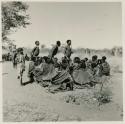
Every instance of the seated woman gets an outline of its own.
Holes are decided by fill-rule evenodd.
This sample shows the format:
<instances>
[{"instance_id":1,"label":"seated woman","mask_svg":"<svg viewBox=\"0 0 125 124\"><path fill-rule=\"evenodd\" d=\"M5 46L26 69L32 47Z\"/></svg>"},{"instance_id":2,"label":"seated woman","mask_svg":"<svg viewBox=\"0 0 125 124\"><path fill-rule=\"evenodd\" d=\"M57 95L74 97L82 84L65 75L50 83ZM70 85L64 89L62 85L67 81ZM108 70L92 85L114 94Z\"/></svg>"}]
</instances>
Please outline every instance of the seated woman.
<instances>
[{"instance_id":1,"label":"seated woman","mask_svg":"<svg viewBox=\"0 0 125 124\"><path fill-rule=\"evenodd\" d=\"M95 73L95 76L101 77L102 75L102 60L100 59L98 59L98 62Z\"/></svg>"},{"instance_id":2,"label":"seated woman","mask_svg":"<svg viewBox=\"0 0 125 124\"><path fill-rule=\"evenodd\" d=\"M95 75L98 69L98 67L96 63L91 63L91 69L93 73L93 75Z\"/></svg>"},{"instance_id":3,"label":"seated woman","mask_svg":"<svg viewBox=\"0 0 125 124\"><path fill-rule=\"evenodd\" d=\"M102 75L109 76L110 76L110 67L109 63L105 60L107 59L104 55L102 58L102 72L101 70Z\"/></svg>"},{"instance_id":4,"label":"seated woman","mask_svg":"<svg viewBox=\"0 0 125 124\"><path fill-rule=\"evenodd\" d=\"M82 85L87 84L91 82L93 78L93 75L87 71L86 65L85 61L81 61L79 64L79 61L77 63L75 60L79 60L80 59L75 59L77 58L74 59L75 65L75 67L73 71L73 75L72 73L73 77L73 79L74 79L76 84Z\"/></svg>"},{"instance_id":5,"label":"seated woman","mask_svg":"<svg viewBox=\"0 0 125 124\"><path fill-rule=\"evenodd\" d=\"M74 62L73 65L73 70L78 70L80 67L80 61L81 61L79 57L75 57L73 61Z\"/></svg>"},{"instance_id":6,"label":"seated woman","mask_svg":"<svg viewBox=\"0 0 125 124\"><path fill-rule=\"evenodd\" d=\"M92 63L96 64L94 65L97 66L98 58L98 57L99 56L96 55L92 56Z\"/></svg>"},{"instance_id":7,"label":"seated woman","mask_svg":"<svg viewBox=\"0 0 125 124\"><path fill-rule=\"evenodd\" d=\"M67 84L65 85L67 86L62 88L65 89L70 88L68 89L73 90L73 81L72 77L69 72L69 64L66 58L64 56L62 59L61 65L60 63L61 68L59 72L58 70L58 74L52 79L52 84L59 85L60 85L60 89L61 88L63 84Z\"/></svg>"},{"instance_id":8,"label":"seated woman","mask_svg":"<svg viewBox=\"0 0 125 124\"><path fill-rule=\"evenodd\" d=\"M39 66L39 67L36 68L34 72L34 75L37 82L49 81L53 80L51 79L57 75L57 71L56 71L52 62L50 58L46 57L43 57L43 61L44 60Z\"/></svg>"},{"instance_id":9,"label":"seated woman","mask_svg":"<svg viewBox=\"0 0 125 124\"><path fill-rule=\"evenodd\" d=\"M64 70L68 70L69 65L68 61L66 57L62 57L62 59L60 65L60 71Z\"/></svg>"},{"instance_id":10,"label":"seated woman","mask_svg":"<svg viewBox=\"0 0 125 124\"><path fill-rule=\"evenodd\" d=\"M68 72L68 71L64 69L65 70L58 71L56 70L53 63L50 58L46 57L43 57L43 61L44 60L40 65L35 67L35 70L34 67L32 72L35 79L38 83L40 83L45 86L46 85L52 84L57 85L61 87L62 84L65 83L69 85L70 85L70 89L72 90L73 89L72 78Z\"/></svg>"},{"instance_id":11,"label":"seated woman","mask_svg":"<svg viewBox=\"0 0 125 124\"><path fill-rule=\"evenodd\" d=\"M54 57L53 60L54 66L57 71L60 69L60 65L58 61L58 58Z\"/></svg>"}]
</instances>

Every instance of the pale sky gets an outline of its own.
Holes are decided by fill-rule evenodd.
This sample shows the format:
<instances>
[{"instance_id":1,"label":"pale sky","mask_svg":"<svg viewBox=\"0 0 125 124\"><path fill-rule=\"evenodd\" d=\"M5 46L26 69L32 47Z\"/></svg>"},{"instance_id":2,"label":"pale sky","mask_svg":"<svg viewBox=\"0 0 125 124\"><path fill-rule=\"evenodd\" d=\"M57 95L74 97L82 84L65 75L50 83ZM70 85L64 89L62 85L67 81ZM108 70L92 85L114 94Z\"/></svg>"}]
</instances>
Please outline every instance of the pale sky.
<instances>
[{"instance_id":1,"label":"pale sky","mask_svg":"<svg viewBox=\"0 0 125 124\"><path fill-rule=\"evenodd\" d=\"M28 2L26 3L30 6L27 12L30 16L30 22L33 24L29 25L26 29L17 30L19 31L11 35L10 38L16 40L16 45L22 47L22 46L27 47L27 46L33 48L35 40L39 40L41 44L44 44L50 48L51 44L55 44L57 40L59 40L63 43L65 43L67 39L71 39L72 41L72 47L75 48L79 48L77 47L84 48L92 48L96 49L111 48L115 46L122 46L122 36L121 38L122 31L121 26L122 22L122 13L121 4L117 2L118 3L112 3L114 2L109 3L103 2L99 3L99 2L94 3L90 2L75 3L69 2L71 3L64 3L38 2Z\"/></svg>"}]
</instances>

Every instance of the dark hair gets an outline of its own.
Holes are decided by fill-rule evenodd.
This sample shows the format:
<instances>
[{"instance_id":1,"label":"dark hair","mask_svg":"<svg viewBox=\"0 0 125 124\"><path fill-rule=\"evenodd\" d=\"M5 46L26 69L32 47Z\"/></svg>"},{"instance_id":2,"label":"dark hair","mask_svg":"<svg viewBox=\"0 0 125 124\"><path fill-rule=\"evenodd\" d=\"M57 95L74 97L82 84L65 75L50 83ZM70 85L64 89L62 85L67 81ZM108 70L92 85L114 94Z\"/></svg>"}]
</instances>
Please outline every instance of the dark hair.
<instances>
[{"instance_id":1,"label":"dark hair","mask_svg":"<svg viewBox=\"0 0 125 124\"><path fill-rule=\"evenodd\" d=\"M59 46L62 44L60 43L62 42L58 41L55 43Z\"/></svg>"},{"instance_id":2,"label":"dark hair","mask_svg":"<svg viewBox=\"0 0 125 124\"><path fill-rule=\"evenodd\" d=\"M47 62L48 57L46 55L45 57L44 55L43 60L45 60L46 64Z\"/></svg>"},{"instance_id":3,"label":"dark hair","mask_svg":"<svg viewBox=\"0 0 125 124\"><path fill-rule=\"evenodd\" d=\"M82 58L81 63L85 63L85 59L83 59Z\"/></svg>"},{"instance_id":4,"label":"dark hair","mask_svg":"<svg viewBox=\"0 0 125 124\"><path fill-rule=\"evenodd\" d=\"M84 58L85 61L89 61L88 60L87 56L86 58Z\"/></svg>"},{"instance_id":5,"label":"dark hair","mask_svg":"<svg viewBox=\"0 0 125 124\"><path fill-rule=\"evenodd\" d=\"M68 64L68 62L66 58L64 57L63 56L61 64L61 68L65 70L67 68Z\"/></svg>"},{"instance_id":6,"label":"dark hair","mask_svg":"<svg viewBox=\"0 0 125 124\"><path fill-rule=\"evenodd\" d=\"M93 55L95 56L92 56L92 60L97 60L98 56L97 55Z\"/></svg>"},{"instance_id":7,"label":"dark hair","mask_svg":"<svg viewBox=\"0 0 125 124\"><path fill-rule=\"evenodd\" d=\"M31 61L35 62L36 58L35 57L31 57Z\"/></svg>"},{"instance_id":8,"label":"dark hair","mask_svg":"<svg viewBox=\"0 0 125 124\"><path fill-rule=\"evenodd\" d=\"M39 43L39 41L35 41L35 44Z\"/></svg>"},{"instance_id":9,"label":"dark hair","mask_svg":"<svg viewBox=\"0 0 125 124\"><path fill-rule=\"evenodd\" d=\"M80 64L80 68L86 69L84 68L86 68L85 60L81 60Z\"/></svg>"},{"instance_id":10,"label":"dark hair","mask_svg":"<svg viewBox=\"0 0 125 124\"><path fill-rule=\"evenodd\" d=\"M106 60L106 56L104 56L103 55L102 60Z\"/></svg>"},{"instance_id":11,"label":"dark hair","mask_svg":"<svg viewBox=\"0 0 125 124\"><path fill-rule=\"evenodd\" d=\"M80 63L80 58L79 57L75 57L73 61L75 62L73 63Z\"/></svg>"},{"instance_id":12,"label":"dark hair","mask_svg":"<svg viewBox=\"0 0 125 124\"><path fill-rule=\"evenodd\" d=\"M67 40L67 44L68 43L70 42L71 44L71 40Z\"/></svg>"},{"instance_id":13,"label":"dark hair","mask_svg":"<svg viewBox=\"0 0 125 124\"><path fill-rule=\"evenodd\" d=\"M15 51L19 52L23 52L23 48L19 48Z\"/></svg>"}]
</instances>

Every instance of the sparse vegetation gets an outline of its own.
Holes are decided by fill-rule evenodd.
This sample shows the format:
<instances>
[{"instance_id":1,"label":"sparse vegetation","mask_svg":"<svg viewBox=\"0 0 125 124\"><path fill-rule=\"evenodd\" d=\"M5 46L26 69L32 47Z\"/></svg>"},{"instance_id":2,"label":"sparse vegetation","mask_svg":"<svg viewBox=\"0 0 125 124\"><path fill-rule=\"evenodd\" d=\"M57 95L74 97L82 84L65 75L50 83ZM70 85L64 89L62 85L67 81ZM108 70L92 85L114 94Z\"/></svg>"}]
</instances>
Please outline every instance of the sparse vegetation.
<instances>
[{"instance_id":1,"label":"sparse vegetation","mask_svg":"<svg viewBox=\"0 0 125 124\"><path fill-rule=\"evenodd\" d=\"M98 91L94 93L94 98L96 98L97 102L98 100L99 105L105 104L111 102L112 98L112 93L110 89L109 88L105 88L105 89Z\"/></svg>"},{"instance_id":2,"label":"sparse vegetation","mask_svg":"<svg viewBox=\"0 0 125 124\"><path fill-rule=\"evenodd\" d=\"M29 22L29 15L27 15L26 10L28 9L28 5L22 2L13 1L11 2L2 2L2 7L1 5L2 13L2 42L12 43L10 39L8 39L8 35L14 32L21 27L24 27L25 29L26 25L27 25L31 24Z\"/></svg>"}]
</instances>

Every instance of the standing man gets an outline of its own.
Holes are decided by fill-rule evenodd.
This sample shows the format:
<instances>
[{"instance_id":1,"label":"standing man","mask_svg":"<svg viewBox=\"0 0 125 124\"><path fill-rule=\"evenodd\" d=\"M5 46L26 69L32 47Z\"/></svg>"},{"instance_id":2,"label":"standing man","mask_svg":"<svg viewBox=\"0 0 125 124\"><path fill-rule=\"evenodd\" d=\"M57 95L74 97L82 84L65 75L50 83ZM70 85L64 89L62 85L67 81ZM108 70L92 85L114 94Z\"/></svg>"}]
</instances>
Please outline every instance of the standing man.
<instances>
[{"instance_id":1,"label":"standing man","mask_svg":"<svg viewBox=\"0 0 125 124\"><path fill-rule=\"evenodd\" d=\"M52 60L57 53L58 52L58 48L61 46L61 42L59 41L57 41L55 46L54 46L50 52L48 57Z\"/></svg>"},{"instance_id":2,"label":"standing man","mask_svg":"<svg viewBox=\"0 0 125 124\"><path fill-rule=\"evenodd\" d=\"M70 58L72 53L74 53L72 51L71 44L71 40L67 40L67 46L66 46L64 51L64 55L67 59L69 63L70 62Z\"/></svg>"},{"instance_id":3,"label":"standing man","mask_svg":"<svg viewBox=\"0 0 125 124\"><path fill-rule=\"evenodd\" d=\"M39 45L40 45L39 41L35 41L35 45L36 45L33 49L31 53L31 57L34 57L36 62L37 60L37 58L40 52Z\"/></svg>"}]
</instances>

